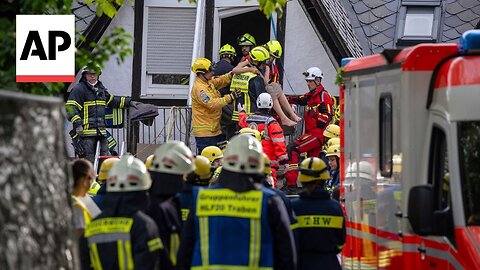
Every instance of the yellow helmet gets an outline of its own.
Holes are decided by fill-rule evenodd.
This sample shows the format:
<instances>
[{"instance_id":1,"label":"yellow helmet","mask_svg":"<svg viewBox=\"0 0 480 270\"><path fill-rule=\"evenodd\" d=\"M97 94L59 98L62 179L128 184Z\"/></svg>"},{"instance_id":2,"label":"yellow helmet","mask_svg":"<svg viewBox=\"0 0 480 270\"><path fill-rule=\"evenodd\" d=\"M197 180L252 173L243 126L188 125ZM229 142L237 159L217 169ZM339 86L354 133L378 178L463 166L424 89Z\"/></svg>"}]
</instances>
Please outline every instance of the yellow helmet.
<instances>
[{"instance_id":1,"label":"yellow helmet","mask_svg":"<svg viewBox=\"0 0 480 270\"><path fill-rule=\"evenodd\" d=\"M197 74L200 73L200 74L204 74L209 71L212 71L212 65L210 60L206 58L197 58L194 62L192 66L192 71Z\"/></svg>"},{"instance_id":2,"label":"yellow helmet","mask_svg":"<svg viewBox=\"0 0 480 270\"><path fill-rule=\"evenodd\" d=\"M249 53L251 60L259 62L263 62L269 59L270 58L270 54L266 48L262 46L258 46L258 47L253 48Z\"/></svg>"},{"instance_id":3,"label":"yellow helmet","mask_svg":"<svg viewBox=\"0 0 480 270\"><path fill-rule=\"evenodd\" d=\"M211 163L218 159L223 158L223 153L221 149L219 147L215 146L207 146L202 150L201 155L202 156L206 157L210 162Z\"/></svg>"},{"instance_id":4,"label":"yellow helmet","mask_svg":"<svg viewBox=\"0 0 480 270\"><path fill-rule=\"evenodd\" d=\"M340 157L341 152L340 145L333 145L329 147L326 154L326 157L333 156L337 156L339 159Z\"/></svg>"},{"instance_id":5,"label":"yellow helmet","mask_svg":"<svg viewBox=\"0 0 480 270\"><path fill-rule=\"evenodd\" d=\"M219 52L219 56L222 57L225 55L228 56L236 56L236 51L234 47L229 44L226 44L220 48Z\"/></svg>"},{"instance_id":6,"label":"yellow helmet","mask_svg":"<svg viewBox=\"0 0 480 270\"><path fill-rule=\"evenodd\" d=\"M328 138L339 138L340 134L340 128L338 125L334 124L329 124L325 130L324 129L323 136L324 136Z\"/></svg>"},{"instance_id":7,"label":"yellow helmet","mask_svg":"<svg viewBox=\"0 0 480 270\"><path fill-rule=\"evenodd\" d=\"M282 47L280 43L276 40L270 40L266 45L271 55L276 58L280 58L282 54Z\"/></svg>"},{"instance_id":8,"label":"yellow helmet","mask_svg":"<svg viewBox=\"0 0 480 270\"><path fill-rule=\"evenodd\" d=\"M147 170L149 170L151 166L153 158L154 158L154 157L153 153L152 155L148 156L145 162L145 167L146 165Z\"/></svg>"},{"instance_id":9,"label":"yellow helmet","mask_svg":"<svg viewBox=\"0 0 480 270\"><path fill-rule=\"evenodd\" d=\"M97 181L93 181L89 188L88 193L90 195L96 195L101 186Z\"/></svg>"},{"instance_id":10,"label":"yellow helmet","mask_svg":"<svg viewBox=\"0 0 480 270\"><path fill-rule=\"evenodd\" d=\"M238 45L243 46L256 46L256 41L254 37L250 34L248 33L246 33L244 34L238 38Z\"/></svg>"},{"instance_id":11,"label":"yellow helmet","mask_svg":"<svg viewBox=\"0 0 480 270\"><path fill-rule=\"evenodd\" d=\"M271 162L268 156L264 153L263 152L264 160L264 165L265 163L264 171L263 171L265 175L269 175L272 174L271 166L270 162Z\"/></svg>"},{"instance_id":12,"label":"yellow helmet","mask_svg":"<svg viewBox=\"0 0 480 270\"><path fill-rule=\"evenodd\" d=\"M200 155L197 155L194 160L195 166L194 174L201 180L206 180L208 183L208 181L211 177L212 173L211 172L211 164L209 160L209 159L204 156Z\"/></svg>"},{"instance_id":13,"label":"yellow helmet","mask_svg":"<svg viewBox=\"0 0 480 270\"><path fill-rule=\"evenodd\" d=\"M262 137L260 132L258 130L250 128L246 127L248 128L243 128L238 132L241 134L247 134L253 136L259 141L261 141Z\"/></svg>"},{"instance_id":14,"label":"yellow helmet","mask_svg":"<svg viewBox=\"0 0 480 270\"><path fill-rule=\"evenodd\" d=\"M98 180L99 182L103 182L107 180L109 171L115 163L119 161L119 158L108 158L102 162L98 176Z\"/></svg>"},{"instance_id":15,"label":"yellow helmet","mask_svg":"<svg viewBox=\"0 0 480 270\"><path fill-rule=\"evenodd\" d=\"M311 157L306 159L300 164L298 180L301 182L309 182L319 180L328 180L330 177L327 166L324 161L319 158L315 157Z\"/></svg>"},{"instance_id":16,"label":"yellow helmet","mask_svg":"<svg viewBox=\"0 0 480 270\"><path fill-rule=\"evenodd\" d=\"M331 140L330 138L324 146L324 149L327 150L333 145L340 145L340 138L331 138Z\"/></svg>"}]
</instances>

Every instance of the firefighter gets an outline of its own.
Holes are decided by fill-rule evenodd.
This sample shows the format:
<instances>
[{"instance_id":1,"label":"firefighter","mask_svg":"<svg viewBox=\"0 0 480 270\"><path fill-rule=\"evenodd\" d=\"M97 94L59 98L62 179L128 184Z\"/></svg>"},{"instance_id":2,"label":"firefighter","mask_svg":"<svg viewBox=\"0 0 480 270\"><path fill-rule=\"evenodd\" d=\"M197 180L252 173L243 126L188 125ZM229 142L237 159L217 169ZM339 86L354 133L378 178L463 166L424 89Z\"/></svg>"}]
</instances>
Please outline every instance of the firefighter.
<instances>
[{"instance_id":1,"label":"firefighter","mask_svg":"<svg viewBox=\"0 0 480 270\"><path fill-rule=\"evenodd\" d=\"M328 127L324 130L323 134L325 142L323 145L322 150L319 154L319 157L326 163L330 170L329 160L326 156L327 153L329 148L332 144L338 144L333 142L338 142L339 145L340 128L337 124L331 124L327 126ZM336 140L332 140L330 139L335 139Z\"/></svg>"},{"instance_id":2,"label":"firefighter","mask_svg":"<svg viewBox=\"0 0 480 270\"><path fill-rule=\"evenodd\" d=\"M184 227L178 261L180 269L296 269L296 257L293 236L289 226L288 215L281 199L271 191L255 183L255 179L264 171L262 147L259 141L248 135L241 134L233 137L224 154L224 164L216 186L205 189L194 190L194 205Z\"/></svg>"},{"instance_id":3,"label":"firefighter","mask_svg":"<svg viewBox=\"0 0 480 270\"><path fill-rule=\"evenodd\" d=\"M183 190L184 180L184 176L195 170L194 159L192 152L183 142L177 141L168 141L156 149L154 153L154 157L149 171L153 181L150 190L150 203L147 214L154 219L160 231L160 236L168 251L173 264L176 265L176 257L180 240L181 224L181 214L179 202L176 194Z\"/></svg>"},{"instance_id":4,"label":"firefighter","mask_svg":"<svg viewBox=\"0 0 480 270\"><path fill-rule=\"evenodd\" d=\"M333 145L328 148L326 155L327 160L328 158L328 162L330 170L330 179L327 181L326 186L326 190L330 192L333 198L334 191L337 190L340 184L340 157L341 153L340 149L340 145ZM339 199L336 195L334 199L339 200Z\"/></svg>"},{"instance_id":5,"label":"firefighter","mask_svg":"<svg viewBox=\"0 0 480 270\"><path fill-rule=\"evenodd\" d=\"M312 157L305 159L300 165L299 172L299 181L302 183L304 190L299 193L300 197L291 201L296 218L296 223L292 225L297 239L297 245L299 257L299 269L303 270L312 269L342 269L337 258L337 254L341 252L346 239L346 232L344 215L340 205L337 201L330 199L330 193L325 190L325 184L330 176L325 163L320 159L316 157Z\"/></svg>"},{"instance_id":6,"label":"firefighter","mask_svg":"<svg viewBox=\"0 0 480 270\"><path fill-rule=\"evenodd\" d=\"M93 200L97 205L100 209L103 209L106 192L106 181L108 177L108 173L114 164L119 161L119 158L113 157L115 158L110 158L106 159L101 163L99 173L97 178L98 184L101 186L92 198Z\"/></svg>"},{"instance_id":7,"label":"firefighter","mask_svg":"<svg viewBox=\"0 0 480 270\"><path fill-rule=\"evenodd\" d=\"M288 147L288 152L290 160L290 164L291 168L297 168L300 154L306 152L308 157L318 157L324 143L324 138L323 133L333 116L333 103L329 94L324 88L321 82L323 75L322 71L316 67L312 67L303 73L308 86L309 92L301 96L293 96L289 98L290 103L302 105L306 106L304 115L305 127L305 133L301 136ZM285 191L289 193L296 191L297 179L298 174L297 170L289 170L286 174L287 185Z\"/></svg>"},{"instance_id":8,"label":"firefighter","mask_svg":"<svg viewBox=\"0 0 480 270\"><path fill-rule=\"evenodd\" d=\"M90 254L90 264L83 265L83 269L87 269L91 265L95 270L104 269L173 269L163 244L159 236L158 228L153 220L144 213L148 203L148 191L152 182L143 162L130 155L125 155L111 169L107 182L107 191L104 211L86 227L85 236L89 245L82 247L81 254Z\"/></svg>"},{"instance_id":9,"label":"firefighter","mask_svg":"<svg viewBox=\"0 0 480 270\"><path fill-rule=\"evenodd\" d=\"M239 134L245 134L250 135L254 137L259 141L261 142L262 140L262 135L260 131L258 130L247 127L243 127L239 132ZM245 122L246 118L246 115L242 113L242 117L243 126L245 126L249 124Z\"/></svg>"},{"instance_id":10,"label":"firefighter","mask_svg":"<svg viewBox=\"0 0 480 270\"><path fill-rule=\"evenodd\" d=\"M233 91L229 94L222 97L217 89L227 86L230 82L232 78L232 74L238 70L234 70L219 77L213 77L213 70L211 61L205 58L197 58L192 65L192 70L197 76L191 91L192 105L192 126L197 146L198 154L206 147L211 145L215 145L220 142L226 140L220 128L220 119L222 112L222 107L236 98L240 96L240 91ZM240 72L245 72L242 68Z\"/></svg>"},{"instance_id":11,"label":"firefighter","mask_svg":"<svg viewBox=\"0 0 480 270\"><path fill-rule=\"evenodd\" d=\"M256 101L259 95L266 92L264 81L259 70L265 69L265 63L270 57L268 50L262 46L254 47L250 52L250 57L248 65L245 69L250 68L254 68L256 72L247 72L233 76L230 88L232 92L240 89L241 93L240 97L236 98L234 102L234 111L232 117L232 121L238 122L238 115L242 109L249 115L256 111Z\"/></svg>"},{"instance_id":12,"label":"firefighter","mask_svg":"<svg viewBox=\"0 0 480 270\"><path fill-rule=\"evenodd\" d=\"M250 60L250 56L249 54L252 49L252 48L256 46L256 41L254 37L248 33L246 33L241 36L239 36L237 40L242 52L242 57L239 62L249 61Z\"/></svg>"},{"instance_id":13,"label":"firefighter","mask_svg":"<svg viewBox=\"0 0 480 270\"><path fill-rule=\"evenodd\" d=\"M215 169L221 166L222 164L223 153L221 149L219 147L215 146L208 146L202 150L201 155L202 156L206 157L210 162L213 169Z\"/></svg>"},{"instance_id":14,"label":"firefighter","mask_svg":"<svg viewBox=\"0 0 480 270\"><path fill-rule=\"evenodd\" d=\"M340 128L338 125L334 124L329 124L325 130L324 129L323 136L328 139L326 140L333 138L339 138L340 136Z\"/></svg>"},{"instance_id":15,"label":"firefighter","mask_svg":"<svg viewBox=\"0 0 480 270\"><path fill-rule=\"evenodd\" d=\"M264 45L268 50L270 54L270 58L265 66L264 79L266 87L266 91L272 96L273 102L273 108L280 118L280 122L284 125L289 126L293 126L297 124L301 120L292 109L285 95L279 82L279 71L275 61L281 57L282 53L282 47L280 43L276 40L272 40ZM283 110L284 109L292 117L293 121L287 117Z\"/></svg>"},{"instance_id":16,"label":"firefighter","mask_svg":"<svg viewBox=\"0 0 480 270\"><path fill-rule=\"evenodd\" d=\"M88 160L82 159L77 159L72 164L72 169L74 181L73 191L71 197L72 199L73 225L76 230L76 236L79 240L84 233L85 228L95 216L97 216L101 211L87 194L88 191L94 177L93 165Z\"/></svg>"},{"instance_id":17,"label":"firefighter","mask_svg":"<svg viewBox=\"0 0 480 270\"><path fill-rule=\"evenodd\" d=\"M66 103L66 108L68 120L73 124L73 129L70 133L72 138L76 154L80 157L84 157L94 164L97 141L100 142L100 156L105 156L108 152L107 136L105 118L105 107L118 108L123 108L131 106L136 107L140 102L131 101L131 97L126 97L114 96L107 91L107 89L99 79L102 71L98 66L96 70L86 66L81 69L81 80L73 87Z\"/></svg>"},{"instance_id":18,"label":"firefighter","mask_svg":"<svg viewBox=\"0 0 480 270\"><path fill-rule=\"evenodd\" d=\"M236 51L234 47L229 44L226 44L220 48L219 53L220 60L215 64L214 72L214 76L218 77L232 71L234 67L233 65L236 55ZM231 119L233 112L233 103L227 103L227 105L222 108L221 123L221 127L222 133L228 141L234 134L236 129L235 124ZM230 84L227 85L219 90L222 97L226 95L230 94Z\"/></svg>"},{"instance_id":19,"label":"firefighter","mask_svg":"<svg viewBox=\"0 0 480 270\"><path fill-rule=\"evenodd\" d=\"M273 103L271 96L267 93L261 93L257 99L257 106L258 110L254 114L247 116L245 112L242 111L239 116L239 125L242 127L249 127L263 133L263 139L261 140L264 153L268 156L271 161L271 165L274 182L274 187L276 187L277 179L277 171L280 166L285 167L288 163L288 155L286 150L285 137L282 128L276 119L270 115L269 111L271 110Z\"/></svg>"},{"instance_id":20,"label":"firefighter","mask_svg":"<svg viewBox=\"0 0 480 270\"><path fill-rule=\"evenodd\" d=\"M211 164L209 160L205 157L197 154L194 161L195 165L195 170L191 173L187 175L186 180L183 191L177 195L180 205L182 222L185 222L187 220L190 210L193 205L193 191L194 187L204 187L208 186L213 173L211 169Z\"/></svg>"}]
</instances>

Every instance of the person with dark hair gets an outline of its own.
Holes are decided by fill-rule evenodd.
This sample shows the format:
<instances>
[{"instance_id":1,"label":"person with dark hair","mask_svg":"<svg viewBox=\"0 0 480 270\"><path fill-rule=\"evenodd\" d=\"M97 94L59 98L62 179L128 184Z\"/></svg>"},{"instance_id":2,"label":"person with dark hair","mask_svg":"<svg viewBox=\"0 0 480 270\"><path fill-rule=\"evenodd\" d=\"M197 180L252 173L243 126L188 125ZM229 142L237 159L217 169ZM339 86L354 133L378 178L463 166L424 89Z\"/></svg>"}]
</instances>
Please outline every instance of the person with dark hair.
<instances>
[{"instance_id":1,"label":"person with dark hair","mask_svg":"<svg viewBox=\"0 0 480 270\"><path fill-rule=\"evenodd\" d=\"M340 184L340 156L341 154L340 149L340 145L333 145L328 148L328 149L326 153L326 157L328 160L329 165L330 169L330 173L331 177L327 182L326 186L326 190L330 192L333 195L335 189L339 189L338 188Z\"/></svg>"},{"instance_id":2,"label":"person with dark hair","mask_svg":"<svg viewBox=\"0 0 480 270\"><path fill-rule=\"evenodd\" d=\"M76 235L79 239L84 233L85 227L89 224L91 220L101 212L93 200L87 194L93 179L95 179L93 168L92 164L88 160L82 159L77 159L72 164L72 169L74 181L72 199L73 225L76 230Z\"/></svg>"},{"instance_id":3,"label":"person with dark hair","mask_svg":"<svg viewBox=\"0 0 480 270\"><path fill-rule=\"evenodd\" d=\"M303 188L298 199L292 200L292 207L296 217L296 223L292 225L297 239L297 246L299 257L299 269L304 270L329 269L342 270L336 254L340 253L346 240L346 231L344 214L340 205L337 201L331 199L330 194L325 188L326 181L330 178L327 166L320 158L314 157L306 158L300 165L298 180L302 183Z\"/></svg>"}]
</instances>

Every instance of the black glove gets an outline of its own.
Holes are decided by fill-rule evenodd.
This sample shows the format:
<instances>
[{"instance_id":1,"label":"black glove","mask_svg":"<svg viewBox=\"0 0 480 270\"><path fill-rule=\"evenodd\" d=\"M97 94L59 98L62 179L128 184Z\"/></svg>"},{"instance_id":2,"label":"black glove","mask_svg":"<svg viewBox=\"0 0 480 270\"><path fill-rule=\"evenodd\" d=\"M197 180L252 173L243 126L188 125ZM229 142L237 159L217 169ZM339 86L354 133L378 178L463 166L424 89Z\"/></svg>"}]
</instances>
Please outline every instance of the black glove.
<instances>
[{"instance_id":1,"label":"black glove","mask_svg":"<svg viewBox=\"0 0 480 270\"><path fill-rule=\"evenodd\" d=\"M74 150L77 156L81 158L84 157L85 157L85 148L82 141L78 135L76 138L72 139L72 144L74 148Z\"/></svg>"},{"instance_id":2,"label":"black glove","mask_svg":"<svg viewBox=\"0 0 480 270\"><path fill-rule=\"evenodd\" d=\"M130 107L132 107L136 109L138 109L138 105L143 104L143 103L136 101L131 101L130 103Z\"/></svg>"}]
</instances>

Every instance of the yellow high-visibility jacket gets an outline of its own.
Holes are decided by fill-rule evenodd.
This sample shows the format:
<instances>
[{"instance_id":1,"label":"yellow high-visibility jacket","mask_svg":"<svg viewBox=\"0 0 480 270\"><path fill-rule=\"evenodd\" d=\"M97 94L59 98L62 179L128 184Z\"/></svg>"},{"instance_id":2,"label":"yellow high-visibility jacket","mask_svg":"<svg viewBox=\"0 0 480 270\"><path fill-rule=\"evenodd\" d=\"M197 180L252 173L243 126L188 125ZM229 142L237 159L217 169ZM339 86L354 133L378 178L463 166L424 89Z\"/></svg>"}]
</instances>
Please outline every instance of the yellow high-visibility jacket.
<instances>
[{"instance_id":1,"label":"yellow high-visibility jacket","mask_svg":"<svg viewBox=\"0 0 480 270\"><path fill-rule=\"evenodd\" d=\"M226 95L222 98L218 90L228 85L231 81L232 77L232 73L230 72L220 76L212 78L210 81L206 82L197 77L191 91L192 107L192 121L193 133L195 137L209 137L216 136L221 134L220 124L220 120L222 112L222 107L233 100L232 94Z\"/></svg>"}]
</instances>

